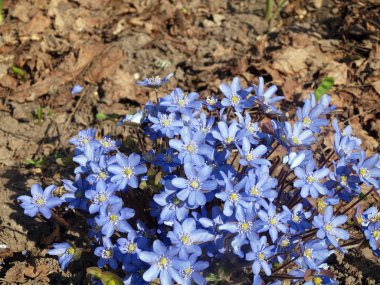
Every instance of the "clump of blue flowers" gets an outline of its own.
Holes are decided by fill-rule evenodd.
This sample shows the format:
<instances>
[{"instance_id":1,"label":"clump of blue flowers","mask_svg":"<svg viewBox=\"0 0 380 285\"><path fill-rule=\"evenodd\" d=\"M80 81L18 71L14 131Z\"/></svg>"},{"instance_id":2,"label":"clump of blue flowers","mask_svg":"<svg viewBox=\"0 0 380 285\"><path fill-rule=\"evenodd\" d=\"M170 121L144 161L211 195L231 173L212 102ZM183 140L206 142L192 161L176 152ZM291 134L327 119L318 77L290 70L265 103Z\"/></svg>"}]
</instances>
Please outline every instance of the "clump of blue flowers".
<instances>
[{"instance_id":1,"label":"clump of blue flowers","mask_svg":"<svg viewBox=\"0 0 380 285\"><path fill-rule=\"evenodd\" d=\"M318 99L312 94L289 118L281 113L281 101L285 98L276 95L277 86L266 88L262 77L258 84L243 88L237 76L231 84L221 83L221 96L205 97L195 92L187 93L178 88L158 99L156 103L148 102L144 109L122 119L119 124L128 126L139 134L134 151L120 152L121 143L109 137L98 137L95 129L84 130L69 141L75 146L73 161L78 165L74 170L75 178L61 181L66 193L58 193L55 186L48 186L44 191L39 184L32 185L31 196L23 195L18 198L26 214L32 217L40 214L47 219L56 217L65 211L81 212L88 217L90 232L86 251L91 251L98 268L89 270L96 284L143 284L158 281L162 284L205 284L209 281L222 281L227 275L232 285L237 272L253 284L280 284L285 280L307 284L338 284L325 261L336 250L346 252L345 246L367 242L375 255L380 256L380 213L376 204L362 210L362 201L372 195L379 195L380 181L380 155L367 156L349 126L340 127L336 119L329 124L334 109L327 94ZM81 256L82 248L75 247L75 241L54 244L48 253L57 256L63 270ZM164 78L154 77L138 82L141 87L158 89L172 78L171 74ZM362 238L351 239L350 229L355 226L363 231ZM323 139L331 130L334 141L322 147ZM234 266L229 266L231 259L236 260Z\"/></svg>"}]
</instances>

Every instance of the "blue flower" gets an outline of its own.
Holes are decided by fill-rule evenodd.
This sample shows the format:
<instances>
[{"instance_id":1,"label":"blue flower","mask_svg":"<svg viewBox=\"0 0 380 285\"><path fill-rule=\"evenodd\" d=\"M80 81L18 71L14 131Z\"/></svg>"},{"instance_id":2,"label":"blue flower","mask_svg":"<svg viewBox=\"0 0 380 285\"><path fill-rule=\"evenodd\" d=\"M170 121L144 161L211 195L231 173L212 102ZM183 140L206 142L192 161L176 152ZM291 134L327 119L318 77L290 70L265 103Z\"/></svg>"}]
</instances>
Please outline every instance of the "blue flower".
<instances>
[{"instance_id":1,"label":"blue flower","mask_svg":"<svg viewBox=\"0 0 380 285\"><path fill-rule=\"evenodd\" d=\"M68 243L67 242L63 242L61 243L54 243L53 245L53 249L50 249L48 252L49 255L54 255L58 256L58 260L62 270L65 270L71 261L75 258L79 257L80 255L80 250L77 249L73 247Z\"/></svg>"},{"instance_id":2,"label":"blue flower","mask_svg":"<svg viewBox=\"0 0 380 285\"><path fill-rule=\"evenodd\" d=\"M223 201L224 201L223 214L228 217L232 215L237 208L242 207L247 208L249 204L241 192L245 185L248 177L244 177L241 181L234 185L232 183L222 171L221 173L224 178L225 190L220 192L215 195L215 197Z\"/></svg>"},{"instance_id":3,"label":"blue flower","mask_svg":"<svg viewBox=\"0 0 380 285\"><path fill-rule=\"evenodd\" d=\"M380 247L379 248L380 242L380 221L376 221L378 222L371 222L367 228L364 232L366 238L369 242L369 244L372 250L375 251L379 251Z\"/></svg>"},{"instance_id":4,"label":"blue flower","mask_svg":"<svg viewBox=\"0 0 380 285\"><path fill-rule=\"evenodd\" d=\"M301 254L298 260L302 265L303 267L315 270L317 270L320 265L335 251L328 249L328 245L325 240L314 239L305 243L301 242L300 244Z\"/></svg>"},{"instance_id":5,"label":"blue flower","mask_svg":"<svg viewBox=\"0 0 380 285\"><path fill-rule=\"evenodd\" d=\"M242 139L242 148L238 147L241 157L240 161L238 162L242 165L245 166L249 165L253 167L258 167L262 165L270 166L271 164L269 160L262 158L261 158L267 151L267 147L264 145L259 145L255 148L251 150L251 145L248 139L244 137Z\"/></svg>"},{"instance_id":6,"label":"blue flower","mask_svg":"<svg viewBox=\"0 0 380 285\"><path fill-rule=\"evenodd\" d=\"M198 255L194 254L191 255L187 257L186 255L186 259L188 259L190 263L190 266L184 270L181 270L180 273L183 279L183 285L189 285L193 284L192 281L196 284L201 285L206 285L206 279L199 273L201 272L207 268L208 268L209 264L207 261L197 261L198 257Z\"/></svg>"},{"instance_id":7,"label":"blue flower","mask_svg":"<svg viewBox=\"0 0 380 285\"><path fill-rule=\"evenodd\" d=\"M119 121L117 125L120 126L124 124L129 126L133 126L136 127L141 125L144 121L146 117L145 111L144 110L140 110L132 114L128 114Z\"/></svg>"},{"instance_id":8,"label":"blue flower","mask_svg":"<svg viewBox=\"0 0 380 285\"><path fill-rule=\"evenodd\" d=\"M76 84L77 85L74 85L71 91L71 94L74 95L81 93L83 91L84 87L80 85Z\"/></svg>"},{"instance_id":9,"label":"blue flower","mask_svg":"<svg viewBox=\"0 0 380 285\"><path fill-rule=\"evenodd\" d=\"M199 94L192 92L188 94L183 92L180 88L175 88L171 94L164 97L160 102L160 106L166 107L168 112L178 112L186 116L191 117L194 110L200 110L203 104L199 101L197 101Z\"/></svg>"},{"instance_id":10,"label":"blue flower","mask_svg":"<svg viewBox=\"0 0 380 285\"><path fill-rule=\"evenodd\" d=\"M252 271L254 275L258 275L259 274L261 269L263 269L266 275L269 276L271 275L271 265L272 264L268 263L268 259L272 256L273 250L275 246L274 245L268 246L267 245L267 238L266 236L262 236L259 240L252 240L250 243L251 247L251 251L246 254L246 260L250 261L254 261L252 265Z\"/></svg>"},{"instance_id":11,"label":"blue flower","mask_svg":"<svg viewBox=\"0 0 380 285\"><path fill-rule=\"evenodd\" d=\"M294 128L293 129L290 123L291 122L285 122L285 129L286 137L291 146L306 146L310 145L315 142L315 139L313 135L312 131L303 129L303 125L301 122L297 122L294 124Z\"/></svg>"},{"instance_id":12,"label":"blue flower","mask_svg":"<svg viewBox=\"0 0 380 285\"><path fill-rule=\"evenodd\" d=\"M116 153L116 160L117 164L112 164L108 166L108 171L115 175L111 178L111 182L117 183L120 190L126 189L127 185L133 188L138 188L138 177L136 176L143 174L147 172L147 166L140 164L141 158L138 154L132 153L127 157L121 153Z\"/></svg>"},{"instance_id":13,"label":"blue flower","mask_svg":"<svg viewBox=\"0 0 380 285\"><path fill-rule=\"evenodd\" d=\"M192 218L186 218L181 225L178 221L174 221L173 230L168 232L167 237L170 238L172 244L176 246L179 250L180 255L187 254L191 254L196 253L198 256L202 254L202 251L199 244L205 243L213 240L215 237L206 230L196 228L196 221Z\"/></svg>"},{"instance_id":14,"label":"blue flower","mask_svg":"<svg viewBox=\"0 0 380 285\"><path fill-rule=\"evenodd\" d=\"M302 122L303 126L305 129L309 129L313 132L316 133L320 133L321 129L320 128L328 125L328 121L326 119L320 118L319 118L323 113L324 115L324 106L320 104L318 104L313 108L312 108L310 99L306 99L303 108L298 108L297 113L298 121Z\"/></svg>"},{"instance_id":15,"label":"blue flower","mask_svg":"<svg viewBox=\"0 0 380 285\"><path fill-rule=\"evenodd\" d=\"M223 145L227 145L228 146L236 142L236 135L239 130L238 124L234 123L232 123L229 127L225 122L221 121L219 122L218 123L218 130L220 131L214 130L211 132L215 139L219 140Z\"/></svg>"},{"instance_id":16,"label":"blue flower","mask_svg":"<svg viewBox=\"0 0 380 285\"><path fill-rule=\"evenodd\" d=\"M155 166L157 166L161 167L164 172L168 173L172 173L176 167L178 167L180 164L180 160L179 160L177 155L174 154L174 149L168 147L165 153L159 153L155 162Z\"/></svg>"},{"instance_id":17,"label":"blue flower","mask_svg":"<svg viewBox=\"0 0 380 285\"><path fill-rule=\"evenodd\" d=\"M98 226L94 218L89 218L91 219L87 219L87 223L89 226L89 231L88 235L90 239L95 239L96 241L100 241L103 235L102 235L101 231L101 227Z\"/></svg>"},{"instance_id":18,"label":"blue flower","mask_svg":"<svg viewBox=\"0 0 380 285\"><path fill-rule=\"evenodd\" d=\"M209 166L205 166L201 168L197 171L191 164L185 164L184 168L187 179L179 177L173 179L172 182L173 185L181 190L177 193L177 197L182 201L186 202L186 206L191 209L194 209L198 207L206 204L207 200L205 194L210 191L215 190L218 186L216 180L209 179L213 169Z\"/></svg>"},{"instance_id":19,"label":"blue flower","mask_svg":"<svg viewBox=\"0 0 380 285\"><path fill-rule=\"evenodd\" d=\"M165 183L165 190L159 194L154 195L153 199L156 203L162 207L159 218L158 223L165 223L172 224L175 219L181 221L188 216L189 210L180 199L178 199L176 195L177 191L175 190L170 190L167 188L169 183Z\"/></svg>"},{"instance_id":20,"label":"blue flower","mask_svg":"<svg viewBox=\"0 0 380 285\"><path fill-rule=\"evenodd\" d=\"M147 251L143 251L139 253L139 258L146 263L150 264L150 267L143 275L144 280L148 281L152 281L159 276L162 285L171 285L173 278L176 282L181 284L183 280L181 275L178 271L183 271L190 267L190 262L182 259L178 258L178 249L171 247L167 248L160 240L155 240L153 243L153 252Z\"/></svg>"},{"instance_id":21,"label":"blue flower","mask_svg":"<svg viewBox=\"0 0 380 285\"><path fill-rule=\"evenodd\" d=\"M158 132L161 138L163 134L169 138L173 138L175 136L173 135L178 135L180 131L183 126L183 122L182 121L177 119L176 117L177 117L175 113L165 114L159 112L157 116L158 117L148 116L149 120L154 124L150 127L155 131Z\"/></svg>"},{"instance_id":22,"label":"blue flower","mask_svg":"<svg viewBox=\"0 0 380 285\"><path fill-rule=\"evenodd\" d=\"M241 247L246 244L248 244L249 240L258 240L259 238L257 232L261 227L259 222L255 221L256 217L256 214L252 208L248 208L246 211L244 208L238 208L236 211L236 221L227 222L224 224L219 226L219 230L225 230L232 233L237 233L237 234L232 241L231 244L234 253L240 257L244 257L244 253L241 251Z\"/></svg>"},{"instance_id":23,"label":"blue flower","mask_svg":"<svg viewBox=\"0 0 380 285\"><path fill-rule=\"evenodd\" d=\"M222 108L222 106L220 102L218 102L218 99L214 96L207 96L206 100L203 103L207 108L210 111L217 110L221 108Z\"/></svg>"},{"instance_id":24,"label":"blue flower","mask_svg":"<svg viewBox=\"0 0 380 285\"><path fill-rule=\"evenodd\" d=\"M92 214L99 212L105 215L107 207L111 205L122 203L122 200L118 197L114 195L116 189L116 185L112 184L107 184L103 181L100 181L96 184L95 189L90 189L86 191L85 196L91 201L91 205L89 207L89 213Z\"/></svg>"},{"instance_id":25,"label":"blue flower","mask_svg":"<svg viewBox=\"0 0 380 285\"><path fill-rule=\"evenodd\" d=\"M265 210L260 210L257 214L261 221L261 225L263 226L259 231L260 233L269 230L269 234L273 242L275 242L278 238L278 232L287 233L289 230L287 226L282 221L287 219L288 213L284 211L280 213L276 213L276 207L271 202Z\"/></svg>"},{"instance_id":26,"label":"blue flower","mask_svg":"<svg viewBox=\"0 0 380 285\"><path fill-rule=\"evenodd\" d=\"M137 234L134 230L132 230L128 232L128 237L126 238L118 238L117 241L118 247L121 253L130 255L134 255L139 253L144 249L146 248L147 244L147 239L138 235Z\"/></svg>"},{"instance_id":27,"label":"blue flower","mask_svg":"<svg viewBox=\"0 0 380 285\"><path fill-rule=\"evenodd\" d=\"M252 87L248 87L243 89L241 87L240 80L238 77L234 77L232 82L230 86L226 83L222 83L219 87L219 88L225 96L227 98L224 98L221 102L222 106L225 107L232 106L236 111L241 112L242 112L244 108L248 108L252 107L253 103L251 100L246 99L249 94L252 90L253 89Z\"/></svg>"},{"instance_id":28,"label":"blue flower","mask_svg":"<svg viewBox=\"0 0 380 285\"><path fill-rule=\"evenodd\" d=\"M100 213L100 215L94 218L97 224L102 227L102 234L107 237L111 237L115 230L119 232L123 232L124 233L129 232L133 230L129 223L125 220L132 218L135 214L135 210L128 208L122 208L122 203L117 203L107 209L107 213Z\"/></svg>"},{"instance_id":29,"label":"blue flower","mask_svg":"<svg viewBox=\"0 0 380 285\"><path fill-rule=\"evenodd\" d=\"M313 161L312 152L309 150L306 150L298 152L293 152L293 151L283 157L283 160L282 160L284 164L288 164L291 169L293 169L299 166L304 166L310 162L312 159Z\"/></svg>"},{"instance_id":30,"label":"blue flower","mask_svg":"<svg viewBox=\"0 0 380 285\"><path fill-rule=\"evenodd\" d=\"M170 73L165 77L161 79L161 77L157 76L149 77L151 78L146 78L142 81L138 81L137 84L140 86L153 88L157 88L168 82L169 80L173 75L173 73Z\"/></svg>"},{"instance_id":31,"label":"blue flower","mask_svg":"<svg viewBox=\"0 0 380 285\"><path fill-rule=\"evenodd\" d=\"M71 138L69 141L69 143L76 145L77 148L81 150L84 150L84 146L93 140L95 140L95 136L97 131L94 129L88 128L90 129L85 130L81 130L76 137Z\"/></svg>"},{"instance_id":32,"label":"blue flower","mask_svg":"<svg viewBox=\"0 0 380 285\"><path fill-rule=\"evenodd\" d=\"M227 220L223 214L218 206L214 206L211 210L211 218L207 218L207 211L204 206L202 209L203 216L197 217L198 222L206 229L215 237L213 243L208 243L206 247L205 247L207 255L211 257L216 256L214 255L221 256L226 250L224 239L225 236L221 230L219 230L219 226L224 225Z\"/></svg>"},{"instance_id":33,"label":"blue flower","mask_svg":"<svg viewBox=\"0 0 380 285\"><path fill-rule=\"evenodd\" d=\"M245 186L245 193L248 195L247 200L252 201L258 201L264 198L268 199L269 201L273 201L277 197L278 193L274 189L277 185L277 179L270 177L269 172L269 168L264 165L256 170L251 169L248 173L248 178L247 182Z\"/></svg>"},{"instance_id":34,"label":"blue flower","mask_svg":"<svg viewBox=\"0 0 380 285\"><path fill-rule=\"evenodd\" d=\"M380 176L380 167L379 162L380 162L378 153L374 155L371 157L366 159L366 155L364 151L361 153L361 157L357 165L354 165L353 168L359 176L360 180L366 184L367 186L372 185L377 189L380 188L380 184L379 180Z\"/></svg>"},{"instance_id":35,"label":"blue flower","mask_svg":"<svg viewBox=\"0 0 380 285\"><path fill-rule=\"evenodd\" d=\"M85 193L90 187L89 183L85 180L82 179L80 174L75 175L75 181L73 182L69 180L63 179L62 180L63 185L67 192L62 195L62 200L69 203L69 207L76 209L80 209L85 210L88 208L87 205L87 198L85 197Z\"/></svg>"},{"instance_id":36,"label":"blue flower","mask_svg":"<svg viewBox=\"0 0 380 285\"><path fill-rule=\"evenodd\" d=\"M306 229L311 229L311 225L307 220L310 218L311 214L310 212L305 212L301 203L295 205L291 212L286 206L283 206L284 211L288 212L289 220L287 221L290 227L290 229L292 233L299 233L297 232L304 233Z\"/></svg>"},{"instance_id":37,"label":"blue flower","mask_svg":"<svg viewBox=\"0 0 380 285\"><path fill-rule=\"evenodd\" d=\"M323 168L318 170L314 170L315 168L315 163L311 163L307 164L305 168L297 167L294 172L298 179L293 183L294 187L301 188L301 197L306 198L310 194L314 198L318 198L319 195L327 195L328 189L321 183L324 178L329 175L329 168Z\"/></svg>"},{"instance_id":38,"label":"blue flower","mask_svg":"<svg viewBox=\"0 0 380 285\"><path fill-rule=\"evenodd\" d=\"M278 114L282 113L273 105L277 102L285 98L283 97L285 96L274 96L277 90L277 86L273 85L270 87L265 91L264 90L264 80L261 76L259 79L259 84L258 86L254 85L255 98L261 105L265 113L274 114Z\"/></svg>"},{"instance_id":39,"label":"blue flower","mask_svg":"<svg viewBox=\"0 0 380 285\"><path fill-rule=\"evenodd\" d=\"M121 143L119 142L121 141L116 141L111 138L111 137L107 135L108 136L103 137L99 142L103 148L103 153L106 154L112 151L113 151L117 150Z\"/></svg>"},{"instance_id":40,"label":"blue flower","mask_svg":"<svg viewBox=\"0 0 380 285\"><path fill-rule=\"evenodd\" d=\"M53 197L53 192L56 188L56 185L51 185L43 190L39 184L34 184L31 188L32 197L25 195L19 196L17 199L23 202L19 205L24 208L24 213L29 216L33 217L40 213L47 219L50 219L51 215L51 209L58 206L62 205L62 200L57 197Z\"/></svg>"},{"instance_id":41,"label":"blue flower","mask_svg":"<svg viewBox=\"0 0 380 285\"><path fill-rule=\"evenodd\" d=\"M350 236L348 231L337 227L343 224L347 221L347 215L342 215L334 217L333 214L333 207L328 205L325 209L324 215L319 214L319 215L314 217L313 222L312 221L314 227L318 228L317 235L318 238L323 239L326 237L331 243L334 247L339 248L338 240L340 239L344 240L348 240Z\"/></svg>"},{"instance_id":42,"label":"blue flower","mask_svg":"<svg viewBox=\"0 0 380 285\"><path fill-rule=\"evenodd\" d=\"M213 151L214 151L212 147L204 143L205 136L203 132L192 133L190 127L185 127L180 131L181 136L181 140L175 139L171 139L168 144L173 148L179 152L178 157L182 163L186 164L187 163L192 163L196 165L203 165L205 161L203 155L208 156L212 155Z\"/></svg>"},{"instance_id":43,"label":"blue flower","mask_svg":"<svg viewBox=\"0 0 380 285\"><path fill-rule=\"evenodd\" d=\"M105 236L102 240L103 244L102 246L96 248L94 252L96 256L100 257L100 258L97 263L98 267L102 268L106 265L108 264L109 265L111 269L116 270L118 266L117 260L114 253L115 249L115 247L112 243L110 239L106 237Z\"/></svg>"}]
</instances>

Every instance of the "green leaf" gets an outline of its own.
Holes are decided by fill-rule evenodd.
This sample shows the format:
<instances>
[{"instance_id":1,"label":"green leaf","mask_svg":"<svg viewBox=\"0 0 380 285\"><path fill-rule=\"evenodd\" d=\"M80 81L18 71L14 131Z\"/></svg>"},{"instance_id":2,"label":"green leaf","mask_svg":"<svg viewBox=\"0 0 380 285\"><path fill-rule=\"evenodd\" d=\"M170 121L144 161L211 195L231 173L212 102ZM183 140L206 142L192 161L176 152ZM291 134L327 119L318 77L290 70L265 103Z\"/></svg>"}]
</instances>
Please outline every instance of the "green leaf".
<instances>
[{"instance_id":1,"label":"green leaf","mask_svg":"<svg viewBox=\"0 0 380 285\"><path fill-rule=\"evenodd\" d=\"M29 158L25 160L25 162L27 165L31 165L38 168L41 168L45 166L45 158L39 158L38 160L34 160L34 159Z\"/></svg>"},{"instance_id":2,"label":"green leaf","mask_svg":"<svg viewBox=\"0 0 380 285\"><path fill-rule=\"evenodd\" d=\"M99 121L105 120L109 118L109 116L103 113L97 113L96 115L96 119L101 120Z\"/></svg>"},{"instance_id":3,"label":"green leaf","mask_svg":"<svg viewBox=\"0 0 380 285\"><path fill-rule=\"evenodd\" d=\"M91 275L98 279L100 279L102 276L102 270L100 268L94 267L90 267L86 269L87 274Z\"/></svg>"},{"instance_id":4,"label":"green leaf","mask_svg":"<svg viewBox=\"0 0 380 285\"><path fill-rule=\"evenodd\" d=\"M11 66L11 71L16 75L17 75L23 79L26 79L26 74L24 70L14 65Z\"/></svg>"},{"instance_id":5,"label":"green leaf","mask_svg":"<svg viewBox=\"0 0 380 285\"><path fill-rule=\"evenodd\" d=\"M315 92L314 92L316 100L319 101L321 97L325 94L333 87L334 83L334 79L330 77L325 77L327 78L324 78L317 88Z\"/></svg>"},{"instance_id":6,"label":"green leaf","mask_svg":"<svg viewBox=\"0 0 380 285\"><path fill-rule=\"evenodd\" d=\"M40 105L37 109L36 114L38 122L39 123L41 123L43 116L43 109Z\"/></svg>"}]
</instances>

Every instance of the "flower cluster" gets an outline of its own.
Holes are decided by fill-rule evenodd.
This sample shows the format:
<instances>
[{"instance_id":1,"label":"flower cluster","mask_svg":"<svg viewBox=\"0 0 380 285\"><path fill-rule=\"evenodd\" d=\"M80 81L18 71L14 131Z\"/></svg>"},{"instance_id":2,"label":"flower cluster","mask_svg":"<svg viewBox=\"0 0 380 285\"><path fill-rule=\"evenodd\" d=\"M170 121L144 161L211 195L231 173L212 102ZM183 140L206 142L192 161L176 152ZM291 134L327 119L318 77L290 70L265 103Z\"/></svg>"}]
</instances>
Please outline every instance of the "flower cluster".
<instances>
[{"instance_id":1,"label":"flower cluster","mask_svg":"<svg viewBox=\"0 0 380 285\"><path fill-rule=\"evenodd\" d=\"M378 195L380 186L380 161L378 155L367 157L358 138L354 137L350 128L340 129L337 119L332 122L334 133L332 146L325 146L329 153L322 152L320 135L328 135L329 117L334 108L328 95L317 98L313 93L287 122L278 105L284 97L276 96L277 86L272 86L265 90L263 78L259 78L259 84L243 88L239 78L234 78L231 84L222 83L219 88L224 98L208 97L205 101L197 92L186 93L177 88L154 103L149 102L143 110L123 118L119 124L125 124L139 132L140 151L122 153L119 149L121 143L113 140L108 136L98 139L94 128L83 131L69 141L74 144L75 180L62 180L66 192L58 198L54 191L55 186L50 186L44 190L37 184L32 187L31 196L18 197L26 214L32 217L40 213L46 218L51 218L51 209L65 203L69 208L88 213L89 236L98 267L124 271L123 284L148 284L158 278L162 284L206 284L207 275L217 262L223 274L229 273L228 256L235 255L241 263L240 272L252 275L252 284L280 284L285 278L295 282L302 279L308 284L337 284L328 270L325 261L335 250L345 252L345 245L352 245L348 223L353 224L351 210L357 206L356 219L375 254L379 255L380 233L380 215L375 205L363 212L359 202L370 195ZM48 253L58 256L62 269L79 256L80 249L66 242L55 245ZM169 80L171 75L163 79L157 77L139 82L139 85L157 89Z\"/></svg>"}]
</instances>

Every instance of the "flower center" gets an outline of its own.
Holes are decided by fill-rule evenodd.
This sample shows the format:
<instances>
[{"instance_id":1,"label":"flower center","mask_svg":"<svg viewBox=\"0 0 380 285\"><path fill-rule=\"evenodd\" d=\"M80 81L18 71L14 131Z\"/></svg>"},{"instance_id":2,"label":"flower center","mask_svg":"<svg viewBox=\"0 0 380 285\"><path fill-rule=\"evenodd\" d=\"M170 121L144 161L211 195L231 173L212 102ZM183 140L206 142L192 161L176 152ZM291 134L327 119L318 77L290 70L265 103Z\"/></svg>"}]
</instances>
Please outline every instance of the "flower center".
<instances>
[{"instance_id":1,"label":"flower center","mask_svg":"<svg viewBox=\"0 0 380 285\"><path fill-rule=\"evenodd\" d=\"M193 272L194 271L192 267L191 266L187 268L181 272L182 276L185 278L187 278L191 276Z\"/></svg>"},{"instance_id":2,"label":"flower center","mask_svg":"<svg viewBox=\"0 0 380 285\"><path fill-rule=\"evenodd\" d=\"M71 247L67 249L67 254L69 255L73 255L75 253L75 249Z\"/></svg>"},{"instance_id":3,"label":"flower center","mask_svg":"<svg viewBox=\"0 0 380 285\"><path fill-rule=\"evenodd\" d=\"M192 244L192 242L188 234L183 234L180 239L181 239L181 240L184 245L188 245Z\"/></svg>"},{"instance_id":4,"label":"flower center","mask_svg":"<svg viewBox=\"0 0 380 285\"><path fill-rule=\"evenodd\" d=\"M109 218L112 223L116 223L118 220L118 216L114 214L111 214Z\"/></svg>"},{"instance_id":5,"label":"flower center","mask_svg":"<svg viewBox=\"0 0 380 285\"><path fill-rule=\"evenodd\" d=\"M197 149L197 147L195 143L194 142L190 142L187 146L186 144L186 150L190 153L196 153Z\"/></svg>"},{"instance_id":6,"label":"flower center","mask_svg":"<svg viewBox=\"0 0 380 285\"><path fill-rule=\"evenodd\" d=\"M240 96L236 94L238 93L234 92L233 92L232 96L230 102L231 100L232 105L237 105L240 101Z\"/></svg>"},{"instance_id":7,"label":"flower center","mask_svg":"<svg viewBox=\"0 0 380 285\"><path fill-rule=\"evenodd\" d=\"M307 183L311 184L312 183L316 181L312 174L308 174L306 179Z\"/></svg>"},{"instance_id":8,"label":"flower center","mask_svg":"<svg viewBox=\"0 0 380 285\"><path fill-rule=\"evenodd\" d=\"M348 177L344 175L343 175L339 177L341 178L341 184L343 185L347 185L347 183Z\"/></svg>"},{"instance_id":9,"label":"flower center","mask_svg":"<svg viewBox=\"0 0 380 285\"><path fill-rule=\"evenodd\" d=\"M313 283L316 285L320 285L324 283L323 282L322 278L318 277L314 277L313 279Z\"/></svg>"},{"instance_id":10,"label":"flower center","mask_svg":"<svg viewBox=\"0 0 380 285\"><path fill-rule=\"evenodd\" d=\"M374 230L372 233L373 237L376 239L380 239L380 231L378 230Z\"/></svg>"},{"instance_id":11,"label":"flower center","mask_svg":"<svg viewBox=\"0 0 380 285\"><path fill-rule=\"evenodd\" d=\"M169 259L164 256L163 256L161 257L160 257L158 261L158 265L159 269L167 268L168 267L170 263L170 259Z\"/></svg>"},{"instance_id":12,"label":"flower center","mask_svg":"<svg viewBox=\"0 0 380 285\"><path fill-rule=\"evenodd\" d=\"M111 259L113 255L113 254L112 250L108 249L104 249L102 252L102 258L107 259Z\"/></svg>"},{"instance_id":13,"label":"flower center","mask_svg":"<svg viewBox=\"0 0 380 285\"><path fill-rule=\"evenodd\" d=\"M248 131L252 134L258 131L258 129L256 125L250 122L251 123L248 123L246 128L247 128Z\"/></svg>"},{"instance_id":14,"label":"flower center","mask_svg":"<svg viewBox=\"0 0 380 285\"><path fill-rule=\"evenodd\" d=\"M246 222L248 221L241 223L238 224L239 232L246 232L250 230L252 226L252 222Z\"/></svg>"},{"instance_id":15,"label":"flower center","mask_svg":"<svg viewBox=\"0 0 380 285\"><path fill-rule=\"evenodd\" d=\"M259 196L260 194L260 190L255 186L254 185L251 189L250 194L254 196Z\"/></svg>"},{"instance_id":16,"label":"flower center","mask_svg":"<svg viewBox=\"0 0 380 285\"><path fill-rule=\"evenodd\" d=\"M268 222L270 222L268 223L272 226L275 226L277 224L277 220L276 217L271 217Z\"/></svg>"},{"instance_id":17,"label":"flower center","mask_svg":"<svg viewBox=\"0 0 380 285\"><path fill-rule=\"evenodd\" d=\"M198 190L200 186L200 183L196 180L195 179L190 182L190 187L194 189L192 190Z\"/></svg>"},{"instance_id":18,"label":"flower center","mask_svg":"<svg viewBox=\"0 0 380 285\"><path fill-rule=\"evenodd\" d=\"M304 256L308 259L312 259L312 252L313 250L309 248L306 248L304 252Z\"/></svg>"},{"instance_id":19,"label":"flower center","mask_svg":"<svg viewBox=\"0 0 380 285\"><path fill-rule=\"evenodd\" d=\"M257 258L262 261L265 260L265 254L261 251L257 253Z\"/></svg>"},{"instance_id":20,"label":"flower center","mask_svg":"<svg viewBox=\"0 0 380 285\"><path fill-rule=\"evenodd\" d=\"M173 158L171 155L165 154L164 157L165 162L169 163L172 162Z\"/></svg>"},{"instance_id":21,"label":"flower center","mask_svg":"<svg viewBox=\"0 0 380 285\"><path fill-rule=\"evenodd\" d=\"M107 177L108 176L106 172L102 171L100 173L99 171L98 177L103 180L105 180Z\"/></svg>"},{"instance_id":22,"label":"flower center","mask_svg":"<svg viewBox=\"0 0 380 285\"><path fill-rule=\"evenodd\" d=\"M234 140L234 137L229 137L225 139L225 141L228 145L229 144Z\"/></svg>"},{"instance_id":23,"label":"flower center","mask_svg":"<svg viewBox=\"0 0 380 285\"><path fill-rule=\"evenodd\" d=\"M98 200L102 203L104 203L107 199L106 195L102 194L100 194L98 198Z\"/></svg>"},{"instance_id":24,"label":"flower center","mask_svg":"<svg viewBox=\"0 0 380 285\"><path fill-rule=\"evenodd\" d=\"M305 127L309 127L312 121L311 120L309 117L305 117L303 120L303 123Z\"/></svg>"},{"instance_id":25,"label":"flower center","mask_svg":"<svg viewBox=\"0 0 380 285\"><path fill-rule=\"evenodd\" d=\"M216 101L214 97L210 97L208 96L206 100L207 104L211 105L211 106L216 104Z\"/></svg>"},{"instance_id":26,"label":"flower center","mask_svg":"<svg viewBox=\"0 0 380 285\"><path fill-rule=\"evenodd\" d=\"M186 106L187 104L187 100L183 98L181 100L180 98L177 102L178 106L181 107L181 108Z\"/></svg>"},{"instance_id":27,"label":"flower center","mask_svg":"<svg viewBox=\"0 0 380 285\"><path fill-rule=\"evenodd\" d=\"M250 161L254 159L254 157L253 153L249 152L250 153L247 153L245 157L247 161Z\"/></svg>"},{"instance_id":28,"label":"flower center","mask_svg":"<svg viewBox=\"0 0 380 285\"><path fill-rule=\"evenodd\" d=\"M301 143L301 142L297 137L293 136L292 138L292 142L297 145L300 145Z\"/></svg>"},{"instance_id":29,"label":"flower center","mask_svg":"<svg viewBox=\"0 0 380 285\"><path fill-rule=\"evenodd\" d=\"M293 213L292 220L293 222L298 223L299 223L301 219L300 218L296 212L294 215Z\"/></svg>"},{"instance_id":30,"label":"flower center","mask_svg":"<svg viewBox=\"0 0 380 285\"><path fill-rule=\"evenodd\" d=\"M319 198L317 200L317 205L318 211L322 211L327 205L324 201L323 199Z\"/></svg>"},{"instance_id":31,"label":"flower center","mask_svg":"<svg viewBox=\"0 0 380 285\"><path fill-rule=\"evenodd\" d=\"M368 169L363 167L361 167L359 171L360 176L366 178L368 177Z\"/></svg>"},{"instance_id":32,"label":"flower center","mask_svg":"<svg viewBox=\"0 0 380 285\"><path fill-rule=\"evenodd\" d=\"M134 253L136 251L137 247L137 245L135 243L131 242L130 242L127 247L127 252L130 253Z\"/></svg>"},{"instance_id":33,"label":"flower center","mask_svg":"<svg viewBox=\"0 0 380 285\"><path fill-rule=\"evenodd\" d=\"M229 201L234 202L238 201L240 195L237 193L234 192L230 194L229 197Z\"/></svg>"},{"instance_id":34,"label":"flower center","mask_svg":"<svg viewBox=\"0 0 380 285\"><path fill-rule=\"evenodd\" d=\"M128 177L129 178L133 175L133 171L131 167L125 167L123 173L124 171L124 176Z\"/></svg>"},{"instance_id":35,"label":"flower center","mask_svg":"<svg viewBox=\"0 0 380 285\"><path fill-rule=\"evenodd\" d=\"M281 243L281 247L285 248L289 246L290 242L288 238L284 238L286 239L283 239Z\"/></svg>"},{"instance_id":36,"label":"flower center","mask_svg":"<svg viewBox=\"0 0 380 285\"><path fill-rule=\"evenodd\" d=\"M326 231L327 232L331 232L333 228L331 224L329 223L324 226L324 227Z\"/></svg>"},{"instance_id":37,"label":"flower center","mask_svg":"<svg viewBox=\"0 0 380 285\"><path fill-rule=\"evenodd\" d=\"M40 206L44 205L45 202L43 198L39 198L39 200L38 198L36 202L38 206Z\"/></svg>"}]
</instances>

